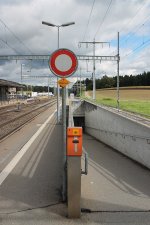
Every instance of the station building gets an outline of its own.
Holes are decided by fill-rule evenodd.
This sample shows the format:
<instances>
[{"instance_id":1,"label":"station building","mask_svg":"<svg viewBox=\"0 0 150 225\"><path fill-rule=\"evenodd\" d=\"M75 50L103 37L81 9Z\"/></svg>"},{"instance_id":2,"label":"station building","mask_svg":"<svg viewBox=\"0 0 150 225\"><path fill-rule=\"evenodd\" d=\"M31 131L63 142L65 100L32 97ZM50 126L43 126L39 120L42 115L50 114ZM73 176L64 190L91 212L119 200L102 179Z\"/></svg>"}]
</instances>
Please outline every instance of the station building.
<instances>
[{"instance_id":1,"label":"station building","mask_svg":"<svg viewBox=\"0 0 150 225\"><path fill-rule=\"evenodd\" d=\"M0 79L0 101L4 101L9 100L9 99L17 94L17 91L20 91L23 87L24 86L16 82L6 80L2 79Z\"/></svg>"}]
</instances>

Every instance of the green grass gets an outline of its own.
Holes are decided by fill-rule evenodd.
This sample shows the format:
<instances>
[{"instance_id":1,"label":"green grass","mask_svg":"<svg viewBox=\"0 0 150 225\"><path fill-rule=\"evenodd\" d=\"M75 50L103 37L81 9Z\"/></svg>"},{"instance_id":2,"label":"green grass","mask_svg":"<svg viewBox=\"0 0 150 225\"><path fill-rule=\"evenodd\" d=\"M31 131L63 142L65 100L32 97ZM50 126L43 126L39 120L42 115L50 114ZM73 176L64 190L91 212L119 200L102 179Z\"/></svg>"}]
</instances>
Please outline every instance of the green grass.
<instances>
[{"instance_id":1,"label":"green grass","mask_svg":"<svg viewBox=\"0 0 150 225\"><path fill-rule=\"evenodd\" d=\"M124 102L126 101L121 101L120 104L121 109L126 110L137 113L142 114L146 116L150 117L150 102L146 101L130 101Z\"/></svg>"},{"instance_id":2,"label":"green grass","mask_svg":"<svg viewBox=\"0 0 150 225\"><path fill-rule=\"evenodd\" d=\"M126 100L121 100L120 103L120 109L128 111L142 115L148 118L150 118L150 101L142 101ZM115 107L115 108L117 107L117 103L115 99L111 98L104 98L100 99L100 98L93 102L96 102L98 104L102 104L108 106ZM92 101L92 102L94 101L88 98L88 100Z\"/></svg>"}]
</instances>

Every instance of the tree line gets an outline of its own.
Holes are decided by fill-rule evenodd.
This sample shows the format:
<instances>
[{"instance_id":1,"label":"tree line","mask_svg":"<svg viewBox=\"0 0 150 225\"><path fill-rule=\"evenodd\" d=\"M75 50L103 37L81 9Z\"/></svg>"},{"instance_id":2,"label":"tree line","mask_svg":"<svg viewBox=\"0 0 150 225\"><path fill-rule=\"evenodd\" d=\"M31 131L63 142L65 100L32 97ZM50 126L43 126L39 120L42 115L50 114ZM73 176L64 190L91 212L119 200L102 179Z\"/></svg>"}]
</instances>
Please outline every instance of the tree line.
<instances>
[{"instance_id":1,"label":"tree line","mask_svg":"<svg viewBox=\"0 0 150 225\"><path fill-rule=\"evenodd\" d=\"M44 92L48 92L48 86L35 86L31 85L33 86L29 85L24 85L24 86L23 90L26 91L30 91L33 90L31 91L41 93ZM54 88L53 87L49 87L49 92L54 92Z\"/></svg>"},{"instance_id":2,"label":"tree line","mask_svg":"<svg viewBox=\"0 0 150 225\"><path fill-rule=\"evenodd\" d=\"M120 87L135 86L150 86L150 72L143 72L142 74L134 75L135 76L131 75L119 76L119 85ZM107 74L100 79L96 79L96 89L107 88L112 88L117 86L117 76L112 77L108 77ZM86 86L86 90L92 90L93 88L93 83L92 79L88 79L88 77L85 81Z\"/></svg>"},{"instance_id":3,"label":"tree line","mask_svg":"<svg viewBox=\"0 0 150 225\"><path fill-rule=\"evenodd\" d=\"M119 85L120 87L135 86L150 86L150 72L143 72L142 74L134 75L135 76L131 75L119 76ZM100 79L96 79L96 89L108 88L112 88L117 86L117 76L112 77L108 77L107 74ZM48 86L38 86L24 85L24 90L32 91L37 92L48 92ZM93 83L92 79L88 79L88 78L84 81L81 82L86 84L86 90L92 90L93 88ZM49 87L49 91L54 93L54 87Z\"/></svg>"}]
</instances>

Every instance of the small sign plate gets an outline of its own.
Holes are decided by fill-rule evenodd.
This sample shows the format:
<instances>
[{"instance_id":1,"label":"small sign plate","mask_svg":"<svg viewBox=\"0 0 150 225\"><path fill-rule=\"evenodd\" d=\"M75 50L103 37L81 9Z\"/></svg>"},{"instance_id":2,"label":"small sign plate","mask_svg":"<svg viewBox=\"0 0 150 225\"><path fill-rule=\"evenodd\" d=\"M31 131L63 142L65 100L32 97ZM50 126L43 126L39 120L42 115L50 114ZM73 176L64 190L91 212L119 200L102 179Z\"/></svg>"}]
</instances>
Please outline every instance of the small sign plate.
<instances>
[{"instance_id":1,"label":"small sign plate","mask_svg":"<svg viewBox=\"0 0 150 225\"><path fill-rule=\"evenodd\" d=\"M58 80L58 84L62 87L64 87L70 83L70 81L69 81L65 78L61 78L63 79Z\"/></svg>"}]
</instances>

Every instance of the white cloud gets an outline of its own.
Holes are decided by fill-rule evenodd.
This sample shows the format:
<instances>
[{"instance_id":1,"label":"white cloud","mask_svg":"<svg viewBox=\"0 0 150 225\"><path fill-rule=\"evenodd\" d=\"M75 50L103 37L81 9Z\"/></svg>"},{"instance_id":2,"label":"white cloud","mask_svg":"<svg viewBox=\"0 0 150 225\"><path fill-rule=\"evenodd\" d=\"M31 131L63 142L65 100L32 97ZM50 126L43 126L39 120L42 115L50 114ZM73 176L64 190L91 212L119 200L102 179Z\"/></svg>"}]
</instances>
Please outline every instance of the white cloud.
<instances>
[{"instance_id":1,"label":"white cloud","mask_svg":"<svg viewBox=\"0 0 150 225\"><path fill-rule=\"evenodd\" d=\"M16 0L12 1L8 0L4 0L0 2L0 17L9 27L25 44L35 54L49 53L49 54L57 48L57 28L42 25L42 20L58 24L75 21L75 25L67 27L60 28L60 47L68 48L72 50L77 54L92 54L92 46L87 49L83 46L78 50L78 42L82 40L87 24L93 0L27 0ZM97 34L96 39L98 41L111 41L111 48L107 47L96 46L96 54L103 55L116 54L117 38L117 32L120 31L120 49L121 55L120 70L120 74L135 74L150 69L149 52L148 45L146 49L145 49L128 57L123 58L121 57L133 50L134 46L138 46L143 40L147 40L147 36L149 36L149 14L150 0L113 0L109 11L104 21L103 20L107 8L110 1L102 1L96 0L91 18L86 34L85 41L93 41L94 36L100 24L102 24ZM17 41L9 31L5 27L1 22L0 25L0 38L1 38L18 51L23 54L30 53L27 48ZM16 74L20 67L20 63L11 62L4 65L1 64L0 71L0 77L4 76L11 80L19 80ZM103 70L110 76L116 74L116 67L115 63L101 62L103 63L97 62L96 65L97 70L96 73L102 74ZM49 69L45 62L42 68L41 64L35 63L32 69L32 73L39 75L43 72L48 73ZM0 42L1 54L14 54L16 53L1 41ZM136 33L129 40L122 45L122 38L130 37L132 30ZM80 62L83 68L87 67L86 62ZM147 18L147 22L140 30L139 28L144 22ZM92 63L89 63L89 70L92 70ZM31 81L35 83L39 81ZM86 68L84 73L86 75Z\"/></svg>"}]
</instances>

